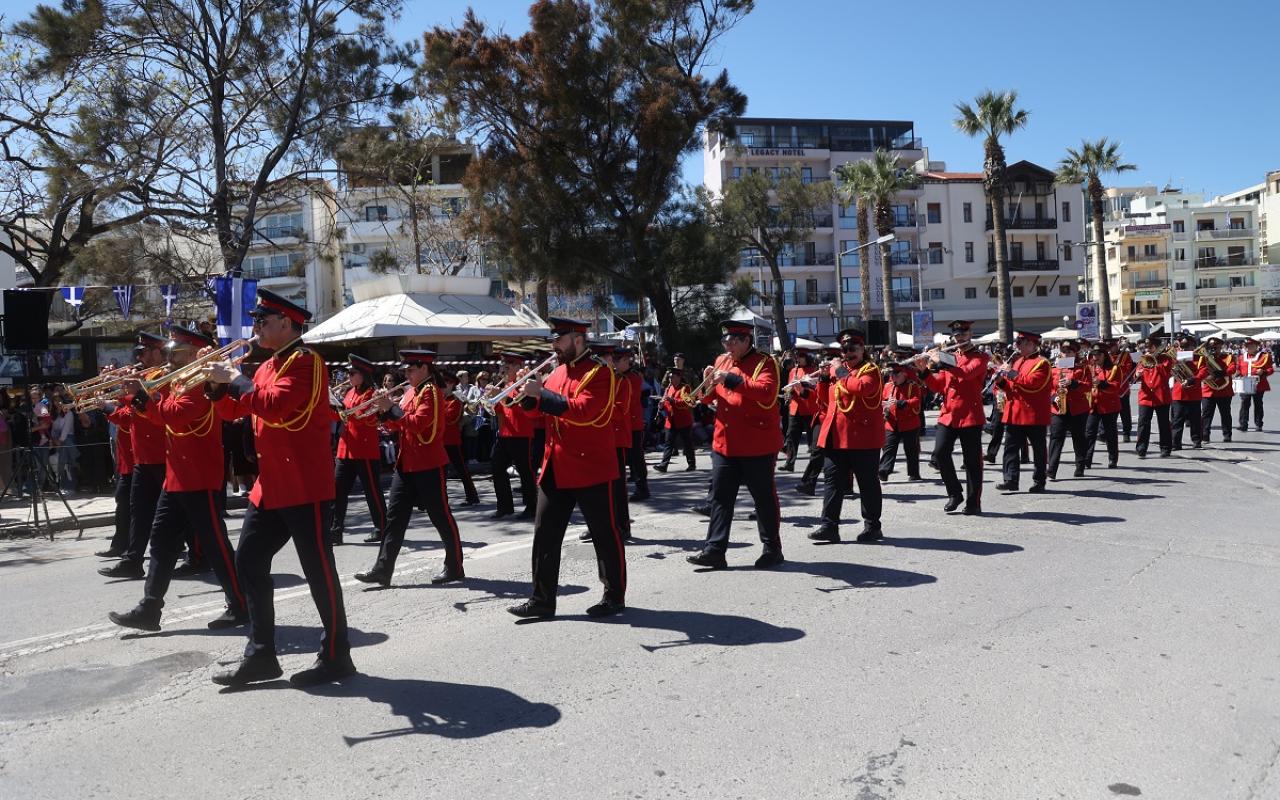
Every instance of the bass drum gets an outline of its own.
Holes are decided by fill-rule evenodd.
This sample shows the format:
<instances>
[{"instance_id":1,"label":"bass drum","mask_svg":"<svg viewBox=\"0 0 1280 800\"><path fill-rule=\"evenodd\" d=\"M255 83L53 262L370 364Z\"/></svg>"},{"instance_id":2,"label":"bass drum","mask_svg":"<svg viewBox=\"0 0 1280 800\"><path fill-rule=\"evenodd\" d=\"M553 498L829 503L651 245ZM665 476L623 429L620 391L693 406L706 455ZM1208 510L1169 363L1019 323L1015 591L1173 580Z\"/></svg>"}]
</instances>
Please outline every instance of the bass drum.
<instances>
[{"instance_id":1,"label":"bass drum","mask_svg":"<svg viewBox=\"0 0 1280 800\"><path fill-rule=\"evenodd\" d=\"M1233 391L1238 395L1251 395L1256 394L1258 380L1256 376L1237 376L1232 379Z\"/></svg>"}]
</instances>

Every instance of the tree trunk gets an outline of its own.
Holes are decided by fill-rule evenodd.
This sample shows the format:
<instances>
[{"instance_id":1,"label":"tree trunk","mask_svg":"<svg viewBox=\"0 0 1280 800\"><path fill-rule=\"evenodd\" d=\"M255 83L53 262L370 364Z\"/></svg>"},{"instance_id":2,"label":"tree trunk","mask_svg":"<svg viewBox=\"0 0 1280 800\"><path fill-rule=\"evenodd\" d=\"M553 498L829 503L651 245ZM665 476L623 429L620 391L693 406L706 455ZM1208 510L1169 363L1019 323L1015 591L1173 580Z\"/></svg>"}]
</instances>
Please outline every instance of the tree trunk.
<instances>
[{"instance_id":1,"label":"tree trunk","mask_svg":"<svg viewBox=\"0 0 1280 800\"><path fill-rule=\"evenodd\" d=\"M861 324L865 327L872 314L870 257L871 253L870 248L864 248L857 253L859 268ZM870 221L869 216L871 209L859 199L857 207L857 224L858 246L862 247L870 242ZM844 327L842 321L838 328Z\"/></svg>"},{"instance_id":2,"label":"tree trunk","mask_svg":"<svg viewBox=\"0 0 1280 800\"><path fill-rule=\"evenodd\" d=\"M1010 276L1008 268L1003 204L1003 192L997 189L991 192L990 201L992 216L995 260L995 271L997 287L997 332L1001 342L1013 342L1013 316L1011 298Z\"/></svg>"},{"instance_id":3,"label":"tree trunk","mask_svg":"<svg viewBox=\"0 0 1280 800\"><path fill-rule=\"evenodd\" d=\"M1089 190L1091 201L1091 223L1095 249L1093 262L1094 272L1093 279L1096 287L1095 298L1098 303L1099 335L1103 339L1112 336L1112 315L1108 279L1105 260L1105 243L1103 239L1103 189L1099 180L1094 178L1090 180Z\"/></svg>"},{"instance_id":4,"label":"tree trunk","mask_svg":"<svg viewBox=\"0 0 1280 800\"><path fill-rule=\"evenodd\" d=\"M412 244L414 252L415 272L421 274L423 265L420 237L418 210L418 198L417 176L415 172L414 181L411 187L411 196L409 205L411 221L412 239Z\"/></svg>"},{"instance_id":5,"label":"tree trunk","mask_svg":"<svg viewBox=\"0 0 1280 800\"><path fill-rule=\"evenodd\" d=\"M645 296L651 304L662 341L663 349L668 353L683 352L689 349L685 347L669 290L666 281L654 281L647 286ZM643 316L640 320L643 325Z\"/></svg>"},{"instance_id":6,"label":"tree trunk","mask_svg":"<svg viewBox=\"0 0 1280 800\"><path fill-rule=\"evenodd\" d=\"M792 343L789 335L785 316L784 291L784 286L777 255L771 252L767 256L773 281L773 303L772 314L775 330L774 332L779 341L779 347L782 353L792 349Z\"/></svg>"},{"instance_id":7,"label":"tree trunk","mask_svg":"<svg viewBox=\"0 0 1280 800\"><path fill-rule=\"evenodd\" d=\"M540 317L545 320L549 314L548 289L548 279L544 277L537 281L535 291L535 303L537 312Z\"/></svg>"}]
</instances>

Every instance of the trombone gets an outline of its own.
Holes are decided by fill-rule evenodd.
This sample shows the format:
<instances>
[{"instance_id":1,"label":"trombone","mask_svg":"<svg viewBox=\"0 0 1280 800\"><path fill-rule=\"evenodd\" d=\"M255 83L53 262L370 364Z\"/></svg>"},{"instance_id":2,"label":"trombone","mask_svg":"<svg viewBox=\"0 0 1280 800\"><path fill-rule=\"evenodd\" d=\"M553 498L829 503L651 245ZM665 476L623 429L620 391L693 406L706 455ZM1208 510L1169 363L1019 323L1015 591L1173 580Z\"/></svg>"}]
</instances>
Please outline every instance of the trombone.
<instances>
[{"instance_id":1,"label":"trombone","mask_svg":"<svg viewBox=\"0 0 1280 800\"><path fill-rule=\"evenodd\" d=\"M228 359L237 349L244 348L246 352L233 362L237 364L244 360L258 339L256 335L249 339L239 339L205 354L184 365L154 379L141 381L142 388L149 394L158 389L176 382L180 392L185 392L207 379L208 369L216 362Z\"/></svg>"},{"instance_id":2,"label":"trombone","mask_svg":"<svg viewBox=\"0 0 1280 800\"><path fill-rule=\"evenodd\" d=\"M339 412L340 420L345 422L351 419L363 419L371 416L376 403L384 397L390 397L407 389L410 385L410 381L405 381L391 389L381 389L376 391L368 398L351 408Z\"/></svg>"},{"instance_id":3,"label":"trombone","mask_svg":"<svg viewBox=\"0 0 1280 800\"><path fill-rule=\"evenodd\" d=\"M537 366L515 380L505 388L493 395L480 398L479 402L487 412L492 413L497 405L501 403L505 406L515 405L515 395L528 381L535 377L541 377L542 371L553 364L557 356L553 353Z\"/></svg>"}]
</instances>

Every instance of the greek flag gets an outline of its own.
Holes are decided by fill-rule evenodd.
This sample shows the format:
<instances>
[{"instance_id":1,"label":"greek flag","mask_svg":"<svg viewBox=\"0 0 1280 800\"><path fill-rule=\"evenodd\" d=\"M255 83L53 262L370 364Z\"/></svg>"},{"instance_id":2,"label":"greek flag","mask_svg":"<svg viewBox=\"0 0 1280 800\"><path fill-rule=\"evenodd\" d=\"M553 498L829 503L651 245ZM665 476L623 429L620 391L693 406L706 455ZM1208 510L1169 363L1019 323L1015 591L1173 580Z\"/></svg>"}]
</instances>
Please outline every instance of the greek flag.
<instances>
[{"instance_id":1,"label":"greek flag","mask_svg":"<svg viewBox=\"0 0 1280 800\"><path fill-rule=\"evenodd\" d=\"M626 341L635 341L638 337L638 331L634 328L628 325L623 331L623 339Z\"/></svg>"},{"instance_id":2,"label":"greek flag","mask_svg":"<svg viewBox=\"0 0 1280 800\"><path fill-rule=\"evenodd\" d=\"M60 290L65 302L73 308L77 314L84 301L84 297L85 287L61 287Z\"/></svg>"},{"instance_id":3,"label":"greek flag","mask_svg":"<svg viewBox=\"0 0 1280 800\"><path fill-rule=\"evenodd\" d=\"M249 338L252 334L253 321L249 314L256 304L256 288L257 280L226 276L212 279L217 317L217 334L220 344L225 345L236 339Z\"/></svg>"},{"instance_id":4,"label":"greek flag","mask_svg":"<svg viewBox=\"0 0 1280 800\"><path fill-rule=\"evenodd\" d=\"M160 285L160 292L165 304L165 314L166 318L172 318L172 308L174 303L178 297L179 285L176 284Z\"/></svg>"},{"instance_id":5,"label":"greek flag","mask_svg":"<svg viewBox=\"0 0 1280 800\"><path fill-rule=\"evenodd\" d=\"M130 285L113 286L113 292L118 303L122 316L125 321L129 321L132 301L134 293L134 286Z\"/></svg>"}]
</instances>

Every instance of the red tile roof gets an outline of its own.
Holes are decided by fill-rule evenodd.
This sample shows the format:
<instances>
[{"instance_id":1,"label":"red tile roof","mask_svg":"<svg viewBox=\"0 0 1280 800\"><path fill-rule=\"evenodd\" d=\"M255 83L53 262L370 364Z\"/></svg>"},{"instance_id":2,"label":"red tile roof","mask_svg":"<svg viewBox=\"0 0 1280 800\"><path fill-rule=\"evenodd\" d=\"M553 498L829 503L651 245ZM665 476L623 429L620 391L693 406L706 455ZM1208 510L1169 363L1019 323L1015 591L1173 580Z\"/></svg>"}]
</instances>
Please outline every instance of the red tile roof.
<instances>
[{"instance_id":1,"label":"red tile roof","mask_svg":"<svg viewBox=\"0 0 1280 800\"><path fill-rule=\"evenodd\" d=\"M922 174L925 179L967 181L978 180L983 180L985 176L982 172L945 172L929 171Z\"/></svg>"}]
</instances>

